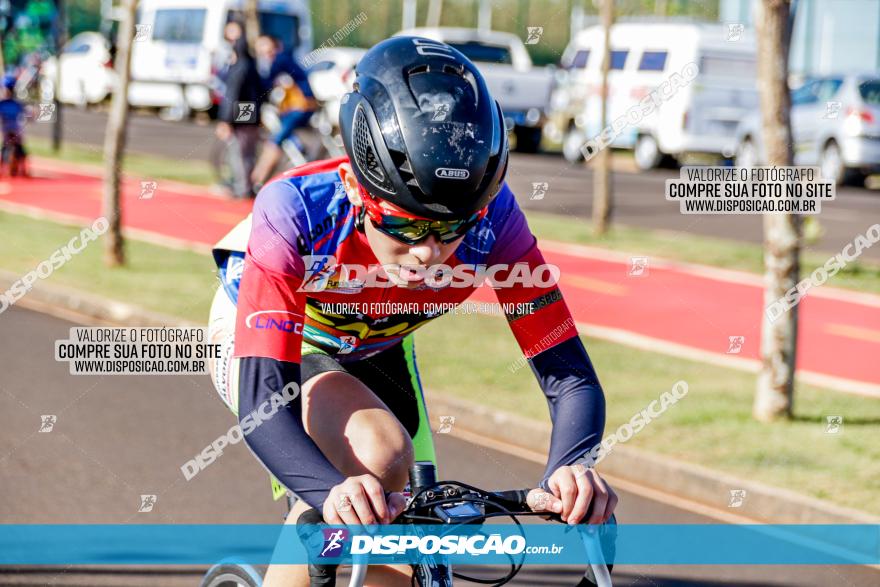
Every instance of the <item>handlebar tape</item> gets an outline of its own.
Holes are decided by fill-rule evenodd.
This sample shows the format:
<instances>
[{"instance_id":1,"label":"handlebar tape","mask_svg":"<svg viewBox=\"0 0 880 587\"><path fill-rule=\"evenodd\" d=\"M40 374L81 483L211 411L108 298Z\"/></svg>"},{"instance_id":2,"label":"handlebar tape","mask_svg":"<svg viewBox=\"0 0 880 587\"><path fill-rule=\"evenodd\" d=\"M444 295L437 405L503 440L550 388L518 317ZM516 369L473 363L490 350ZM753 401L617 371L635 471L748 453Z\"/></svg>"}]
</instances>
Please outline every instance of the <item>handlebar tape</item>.
<instances>
[{"instance_id":1,"label":"handlebar tape","mask_svg":"<svg viewBox=\"0 0 880 587\"><path fill-rule=\"evenodd\" d=\"M529 511L529 507L527 503L527 496L531 489L521 489L519 490L512 490L493 492L492 496L500 505L513 512Z\"/></svg>"},{"instance_id":2,"label":"handlebar tape","mask_svg":"<svg viewBox=\"0 0 880 587\"><path fill-rule=\"evenodd\" d=\"M310 587L336 587L336 581L337 565L328 564L328 565L309 564ZM303 541L306 542L318 530L313 527L324 523L321 511L315 508L311 508L301 514L297 521L298 529L298 533Z\"/></svg>"}]
</instances>

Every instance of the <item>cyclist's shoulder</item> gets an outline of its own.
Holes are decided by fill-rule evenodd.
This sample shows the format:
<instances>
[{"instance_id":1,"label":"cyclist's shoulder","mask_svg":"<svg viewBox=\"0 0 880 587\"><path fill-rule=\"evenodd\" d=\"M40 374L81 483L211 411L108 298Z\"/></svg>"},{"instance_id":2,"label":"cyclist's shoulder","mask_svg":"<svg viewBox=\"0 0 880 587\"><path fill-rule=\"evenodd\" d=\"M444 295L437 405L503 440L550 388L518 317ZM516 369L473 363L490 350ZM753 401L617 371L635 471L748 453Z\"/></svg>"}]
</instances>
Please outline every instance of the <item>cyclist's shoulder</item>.
<instances>
[{"instance_id":1,"label":"cyclist's shoulder","mask_svg":"<svg viewBox=\"0 0 880 587\"><path fill-rule=\"evenodd\" d=\"M518 210L518 206L513 192L507 183L508 182L504 182L501 187L498 193L489 205L489 211L487 216L496 224L507 220L514 211Z\"/></svg>"},{"instance_id":2,"label":"cyclist's shoulder","mask_svg":"<svg viewBox=\"0 0 880 587\"><path fill-rule=\"evenodd\" d=\"M466 236L457 254L461 262L477 264L484 263L499 256L499 251L511 249L519 250L533 242L533 238L525 227L523 215L509 186L505 183L490 204L486 215Z\"/></svg>"},{"instance_id":3,"label":"cyclist's shoulder","mask_svg":"<svg viewBox=\"0 0 880 587\"><path fill-rule=\"evenodd\" d=\"M296 167L275 177L266 184L257 196L254 207L254 213L268 219L295 218L303 226L309 225L311 219L321 215L317 212L326 211L337 203L342 192L342 183L337 170L339 165L348 160L344 157L318 161Z\"/></svg>"}]
</instances>

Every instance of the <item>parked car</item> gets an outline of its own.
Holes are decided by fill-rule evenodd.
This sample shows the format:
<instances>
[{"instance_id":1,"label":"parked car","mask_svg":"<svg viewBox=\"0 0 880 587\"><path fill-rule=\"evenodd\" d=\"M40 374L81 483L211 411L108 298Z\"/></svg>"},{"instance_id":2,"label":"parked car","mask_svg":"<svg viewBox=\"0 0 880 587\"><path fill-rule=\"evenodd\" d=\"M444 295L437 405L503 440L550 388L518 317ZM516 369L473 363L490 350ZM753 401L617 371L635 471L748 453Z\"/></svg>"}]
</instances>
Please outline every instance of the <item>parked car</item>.
<instances>
[{"instance_id":1,"label":"parked car","mask_svg":"<svg viewBox=\"0 0 880 587\"><path fill-rule=\"evenodd\" d=\"M746 30L737 38L728 41L728 27L712 24L624 23L614 25L611 35L611 59L609 77L608 124L620 117L673 76L696 64L696 77L669 96L662 96L656 110L627 125L611 142L612 147L633 150L636 165L643 170L654 168L666 157L679 158L690 153L721 155L733 149L732 137L741 118L758 107L758 98L755 80L755 45L753 37ZM561 66L564 73L552 96L550 117L557 134L563 137L563 153L570 161L579 161L583 156L580 150L586 141L601 134L601 67L604 33L601 27L593 26L577 34L563 53Z\"/></svg>"},{"instance_id":2,"label":"parked car","mask_svg":"<svg viewBox=\"0 0 880 587\"><path fill-rule=\"evenodd\" d=\"M880 72L872 72L809 78L798 88L792 92L791 122L795 164L820 166L823 177L839 183L861 183L867 174L880 172ZM754 112L743 120L737 130L736 162L738 166L753 166L766 163L766 154L762 137L762 126L759 112Z\"/></svg>"},{"instance_id":3,"label":"parked car","mask_svg":"<svg viewBox=\"0 0 880 587\"><path fill-rule=\"evenodd\" d=\"M516 150L535 153L540 146L553 80L552 72L548 68L534 67L522 40L512 33L462 28L438 27L434 28L415 28L402 31L396 35L419 36L447 43L467 56L479 69L486 79L490 92L502 107L508 128L512 128L516 138Z\"/></svg>"},{"instance_id":4,"label":"parked car","mask_svg":"<svg viewBox=\"0 0 880 587\"><path fill-rule=\"evenodd\" d=\"M322 104L328 119L338 129L338 121L341 99L344 94L352 90L354 79L354 68L366 50L358 48L346 47L336 47L313 52L316 62L308 67L309 82L315 96Z\"/></svg>"},{"instance_id":5,"label":"parked car","mask_svg":"<svg viewBox=\"0 0 880 587\"><path fill-rule=\"evenodd\" d=\"M223 33L225 25L234 18L243 19L242 12L245 0L140 0L138 24L142 25L144 38L140 38L133 44L129 101L133 106L209 110L217 101L217 96L211 90L217 68L227 57ZM259 0L257 5L261 31L279 38L286 49L301 59L311 48L311 21L306 0Z\"/></svg>"},{"instance_id":6,"label":"parked car","mask_svg":"<svg viewBox=\"0 0 880 587\"><path fill-rule=\"evenodd\" d=\"M58 99L63 103L80 105L95 104L104 101L112 92L116 84L117 77L113 67L109 41L102 34L95 32L84 32L75 36L64 46L60 58L50 57L43 62L41 70L43 78L53 83L53 88L59 60L61 65L61 83Z\"/></svg>"}]
</instances>

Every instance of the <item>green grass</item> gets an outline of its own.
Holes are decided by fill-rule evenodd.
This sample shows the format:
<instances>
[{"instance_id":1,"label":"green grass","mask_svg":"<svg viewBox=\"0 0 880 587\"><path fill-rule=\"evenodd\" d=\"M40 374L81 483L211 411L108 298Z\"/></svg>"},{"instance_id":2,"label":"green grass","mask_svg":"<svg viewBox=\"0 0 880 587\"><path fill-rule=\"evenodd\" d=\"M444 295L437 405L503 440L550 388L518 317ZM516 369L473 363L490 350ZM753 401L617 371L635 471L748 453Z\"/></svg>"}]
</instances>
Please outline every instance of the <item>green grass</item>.
<instances>
[{"instance_id":1,"label":"green grass","mask_svg":"<svg viewBox=\"0 0 880 587\"><path fill-rule=\"evenodd\" d=\"M130 151L126 154L123 166L124 172L157 180L165 179L201 185L209 185L214 183L214 174L211 166L208 162L195 159L188 160L183 164L179 161L163 157L134 153ZM51 149L50 140L39 137L30 137L27 142L28 151L34 155L68 162L101 166L104 160L103 149L69 142L64 142L60 153L56 153Z\"/></svg>"},{"instance_id":2,"label":"green grass","mask_svg":"<svg viewBox=\"0 0 880 587\"><path fill-rule=\"evenodd\" d=\"M633 349L606 342L589 340L587 345L607 393L609 432L682 379L689 383L690 394L629 442L636 446L880 514L880 402L801 385L797 388L795 421L763 425L752 420L750 414L755 382L754 375ZM420 330L417 335L418 360L427 387L435 393L447 393L533 418L547 420L547 407L529 368L510 369L521 355L503 319L470 314L445 316ZM204 323L217 282L210 256L132 241L127 241L128 267L108 270L102 263L103 239L91 244L48 278L50 282L106 296L170 315ZM0 212L0 230L4 244L0 267L22 276L79 233L78 228ZM824 434L825 415L844 415L844 432L839 435Z\"/></svg>"},{"instance_id":3,"label":"green grass","mask_svg":"<svg viewBox=\"0 0 880 587\"><path fill-rule=\"evenodd\" d=\"M140 306L153 311L197 321L206 321L216 281L213 263L209 256L193 252L174 250L129 239L126 244L128 263L126 267L110 269L103 264L103 247L105 239L101 239L90 244L80 253L53 273L49 279L51 283L71 287ZM80 232L81 228L31 219L26 217L0 212L0 232L3 236L3 259L0 263L0 268L22 275L31 270Z\"/></svg>"},{"instance_id":4,"label":"green grass","mask_svg":"<svg viewBox=\"0 0 880 587\"><path fill-rule=\"evenodd\" d=\"M880 401L837 393L802 384L797 387L794 421L762 424L753 420L750 413L757 378L752 374L634 349L598 340L585 340L605 391L607 403L607 435L681 380L688 382L688 395L629 441L630 445L867 511L880 513ZM521 354L504 320L498 317L466 314L447 316L420 329L416 335L419 366L427 388L436 394L448 394L534 419L549 421L545 400L528 366L511 371ZM825 434L825 416L842 415L845 419L842 434Z\"/></svg>"},{"instance_id":5,"label":"green grass","mask_svg":"<svg viewBox=\"0 0 880 587\"><path fill-rule=\"evenodd\" d=\"M543 238L587 245L638 255L644 255L763 274L763 252L761 245L738 241L700 236L679 232L654 230L616 225L608 234L601 237L594 236L589 225L554 215L529 211L527 215L530 228L539 240ZM852 289L865 292L880 293L880 265L857 260L849 264L826 282L828 286ZM806 276L827 261L829 254L807 251L802 254L801 276Z\"/></svg>"}]
</instances>

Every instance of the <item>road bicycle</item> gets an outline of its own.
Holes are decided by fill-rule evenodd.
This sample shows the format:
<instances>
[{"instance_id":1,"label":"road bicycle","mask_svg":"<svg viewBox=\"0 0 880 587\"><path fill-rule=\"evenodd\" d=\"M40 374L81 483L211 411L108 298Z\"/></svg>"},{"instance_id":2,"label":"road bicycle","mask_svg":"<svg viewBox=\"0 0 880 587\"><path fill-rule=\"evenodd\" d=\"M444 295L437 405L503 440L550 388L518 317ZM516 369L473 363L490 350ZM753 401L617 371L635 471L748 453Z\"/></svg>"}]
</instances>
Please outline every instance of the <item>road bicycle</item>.
<instances>
[{"instance_id":1,"label":"road bicycle","mask_svg":"<svg viewBox=\"0 0 880 587\"><path fill-rule=\"evenodd\" d=\"M429 462L419 462L410 470L410 485L406 508L393 523L407 525L439 525L452 526L467 525L468 533L472 533L475 527L492 518L509 518L521 526L517 518L525 516L538 516L562 523L558 515L532 511L526 503L527 490L488 491L457 481L436 481L434 465ZM413 567L412 585L420 587L452 587L455 578L487 585L500 586L512 581L522 568L522 559L510 561L510 571L501 578L491 580L467 576L452 569L441 556L424 555ZM576 587L612 587L611 574L612 565L604 562L609 559L613 560L613 547L606 558L597 532L588 530L591 526L581 525L578 530L591 563ZM260 574L253 566L221 562L210 569L201 583L201 587L258 587L261 583ZM309 564L310 587L335 587L338 565ZM304 543L322 522L321 512L312 508L300 516L297 529ZM362 587L366 577L367 564L352 564L348 586ZM616 520L613 515L603 528L611 533L609 543L613 546L616 529Z\"/></svg>"},{"instance_id":2,"label":"road bicycle","mask_svg":"<svg viewBox=\"0 0 880 587\"><path fill-rule=\"evenodd\" d=\"M305 126L296 130L293 136L284 140L280 146L284 155L280 166L276 166L270 176L279 170L295 167L314 160L339 157L344 154L341 138L335 133L335 129L323 105L319 104L318 108ZM227 140L214 140L211 147L209 157L213 172L215 183L230 192L235 184L237 167L235 160L233 138ZM271 104L263 104L261 111L261 123L267 133L271 135L277 133L281 124L276 107Z\"/></svg>"}]
</instances>

